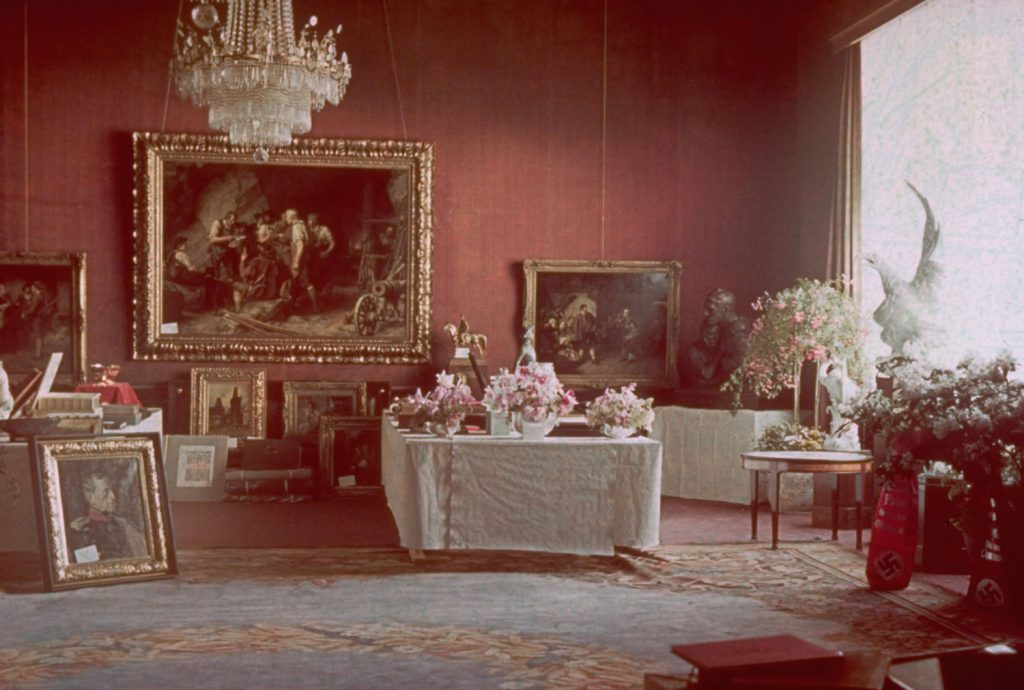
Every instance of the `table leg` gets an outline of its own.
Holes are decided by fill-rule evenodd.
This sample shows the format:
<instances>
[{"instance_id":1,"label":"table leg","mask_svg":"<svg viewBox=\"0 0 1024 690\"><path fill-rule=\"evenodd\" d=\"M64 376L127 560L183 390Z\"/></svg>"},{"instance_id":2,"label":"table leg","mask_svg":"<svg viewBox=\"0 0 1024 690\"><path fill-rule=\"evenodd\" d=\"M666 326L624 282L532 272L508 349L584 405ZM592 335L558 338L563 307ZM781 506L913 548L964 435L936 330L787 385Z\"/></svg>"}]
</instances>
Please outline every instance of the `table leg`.
<instances>
[{"instance_id":1,"label":"table leg","mask_svg":"<svg viewBox=\"0 0 1024 690\"><path fill-rule=\"evenodd\" d=\"M759 483L759 474L757 470L750 470L751 492L751 540L757 540L758 521Z\"/></svg>"},{"instance_id":2,"label":"table leg","mask_svg":"<svg viewBox=\"0 0 1024 690\"><path fill-rule=\"evenodd\" d=\"M419 549L409 549L408 551L411 562L416 563L417 559L421 560L425 560L425 555L423 550Z\"/></svg>"},{"instance_id":3,"label":"table leg","mask_svg":"<svg viewBox=\"0 0 1024 690\"><path fill-rule=\"evenodd\" d=\"M774 467L769 471L769 500L771 504L772 522L772 540L771 549L777 549L778 543L779 514L780 502L780 474L778 468Z\"/></svg>"},{"instance_id":4,"label":"table leg","mask_svg":"<svg viewBox=\"0 0 1024 690\"><path fill-rule=\"evenodd\" d=\"M855 506L856 534L856 549L861 551L863 547L862 538L862 510L865 474L861 472L855 475Z\"/></svg>"},{"instance_id":5,"label":"table leg","mask_svg":"<svg viewBox=\"0 0 1024 690\"><path fill-rule=\"evenodd\" d=\"M839 507L838 486L839 475L832 472L829 476L830 481L831 503L831 520L832 540L837 542L838 538Z\"/></svg>"}]
</instances>

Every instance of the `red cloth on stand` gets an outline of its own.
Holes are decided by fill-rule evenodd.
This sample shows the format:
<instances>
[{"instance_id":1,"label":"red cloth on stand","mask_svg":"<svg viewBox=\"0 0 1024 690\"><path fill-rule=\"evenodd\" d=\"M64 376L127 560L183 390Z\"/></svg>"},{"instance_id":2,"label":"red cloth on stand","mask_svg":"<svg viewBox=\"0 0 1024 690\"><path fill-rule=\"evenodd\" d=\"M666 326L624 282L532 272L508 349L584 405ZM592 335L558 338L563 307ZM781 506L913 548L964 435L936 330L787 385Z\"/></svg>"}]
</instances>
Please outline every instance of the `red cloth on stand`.
<instances>
[{"instance_id":1,"label":"red cloth on stand","mask_svg":"<svg viewBox=\"0 0 1024 690\"><path fill-rule=\"evenodd\" d=\"M76 386L75 392L80 393L99 393L101 397L101 403L108 404L133 404L141 406L141 402L138 398L131 384L122 382L115 382L107 384L80 384Z\"/></svg>"}]
</instances>

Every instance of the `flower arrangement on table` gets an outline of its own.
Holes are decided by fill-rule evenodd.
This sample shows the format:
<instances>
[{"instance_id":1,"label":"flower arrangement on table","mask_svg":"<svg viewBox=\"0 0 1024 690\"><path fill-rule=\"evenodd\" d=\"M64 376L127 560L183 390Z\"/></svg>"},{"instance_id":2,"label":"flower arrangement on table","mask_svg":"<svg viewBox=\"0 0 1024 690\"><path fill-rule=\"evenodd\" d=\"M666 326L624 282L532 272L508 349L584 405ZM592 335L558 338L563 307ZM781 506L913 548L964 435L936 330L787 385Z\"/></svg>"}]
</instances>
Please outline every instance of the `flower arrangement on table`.
<instances>
[{"instance_id":1,"label":"flower arrangement on table","mask_svg":"<svg viewBox=\"0 0 1024 690\"><path fill-rule=\"evenodd\" d=\"M825 440L825 434L819 429L792 422L785 422L767 427L762 434L758 441L757 450L764 451L815 451L823 448Z\"/></svg>"},{"instance_id":2,"label":"flower arrangement on table","mask_svg":"<svg viewBox=\"0 0 1024 690\"><path fill-rule=\"evenodd\" d=\"M650 432L654 421L653 398L640 398L635 394L636 384L632 383L615 391L611 389L605 389L604 393L586 405L586 423L593 428L599 428L606 436L617 438L632 436L640 430Z\"/></svg>"},{"instance_id":3,"label":"flower arrangement on table","mask_svg":"<svg viewBox=\"0 0 1024 690\"><path fill-rule=\"evenodd\" d=\"M851 297L844 292L842 281L824 281L799 278L795 285L772 295L766 293L751 305L757 315L748 335L748 350L742 363L722 386L722 390L734 392L733 406L738 409L742 392L746 388L766 399L776 398L785 388L794 390L794 418L799 423L800 399L800 374L805 362L813 362L821 366L830 358L845 361L846 371L855 382L862 382L866 368L862 346L866 335L857 306Z\"/></svg>"},{"instance_id":4,"label":"flower arrangement on table","mask_svg":"<svg viewBox=\"0 0 1024 690\"><path fill-rule=\"evenodd\" d=\"M557 378L552 364L548 363L531 362L516 368L514 372L502 369L490 379L490 384L485 390L483 401L490 409L508 414L518 413L524 421L535 423L541 423L570 413L577 404L574 391L565 388Z\"/></svg>"},{"instance_id":5,"label":"flower arrangement on table","mask_svg":"<svg viewBox=\"0 0 1024 690\"><path fill-rule=\"evenodd\" d=\"M417 422L424 425L433 433L440 436L451 437L457 432L466 416L476 402L464 376L442 372L436 375L437 386L425 396L418 390L406 400L414 407L414 414Z\"/></svg>"}]
</instances>

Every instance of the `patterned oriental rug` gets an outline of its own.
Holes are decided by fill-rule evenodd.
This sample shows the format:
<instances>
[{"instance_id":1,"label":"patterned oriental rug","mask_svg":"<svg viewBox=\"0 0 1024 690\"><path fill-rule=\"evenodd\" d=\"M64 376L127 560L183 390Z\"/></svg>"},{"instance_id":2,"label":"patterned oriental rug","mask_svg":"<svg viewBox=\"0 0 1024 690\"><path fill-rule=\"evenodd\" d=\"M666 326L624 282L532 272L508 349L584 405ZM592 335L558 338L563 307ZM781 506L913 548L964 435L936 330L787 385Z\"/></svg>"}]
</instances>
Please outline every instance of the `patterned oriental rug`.
<instances>
[{"instance_id":1,"label":"patterned oriental rug","mask_svg":"<svg viewBox=\"0 0 1024 690\"><path fill-rule=\"evenodd\" d=\"M789 632L840 650L880 650L896 654L956 648L999 640L1024 639L1022 627L970 607L957 594L920 582L896 594L870 592L863 583L864 558L835 544L789 545L776 551L753 545L671 546L648 553L622 552L613 557L585 557L515 552L428 552L426 560L412 563L400 549L236 550L183 551L179 555L181 575L176 579L46 594L0 594L0 687L95 688L492 688L512 690L543 688L641 688L643 672L685 674L689 667L669 652L669 644Z\"/></svg>"}]
</instances>

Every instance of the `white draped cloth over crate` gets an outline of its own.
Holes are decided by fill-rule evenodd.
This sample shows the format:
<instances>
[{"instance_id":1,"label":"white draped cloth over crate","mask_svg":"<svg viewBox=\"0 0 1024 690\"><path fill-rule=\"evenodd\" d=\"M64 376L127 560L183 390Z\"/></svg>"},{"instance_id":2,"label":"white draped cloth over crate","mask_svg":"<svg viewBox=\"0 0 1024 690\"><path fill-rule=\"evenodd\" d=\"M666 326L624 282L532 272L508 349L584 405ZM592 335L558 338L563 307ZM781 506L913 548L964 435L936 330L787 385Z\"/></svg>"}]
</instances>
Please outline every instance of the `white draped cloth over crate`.
<instances>
[{"instance_id":1,"label":"white draped cloth over crate","mask_svg":"<svg viewBox=\"0 0 1024 690\"><path fill-rule=\"evenodd\" d=\"M459 436L452 440L400 432L385 415L382 425L382 476L388 504L398 526L401 546L411 550L467 549L525 550L581 554L612 555L616 546L644 549L658 545L660 516L661 444L645 438L614 440L601 438L555 437L532 443L516 437Z\"/></svg>"}]
</instances>

